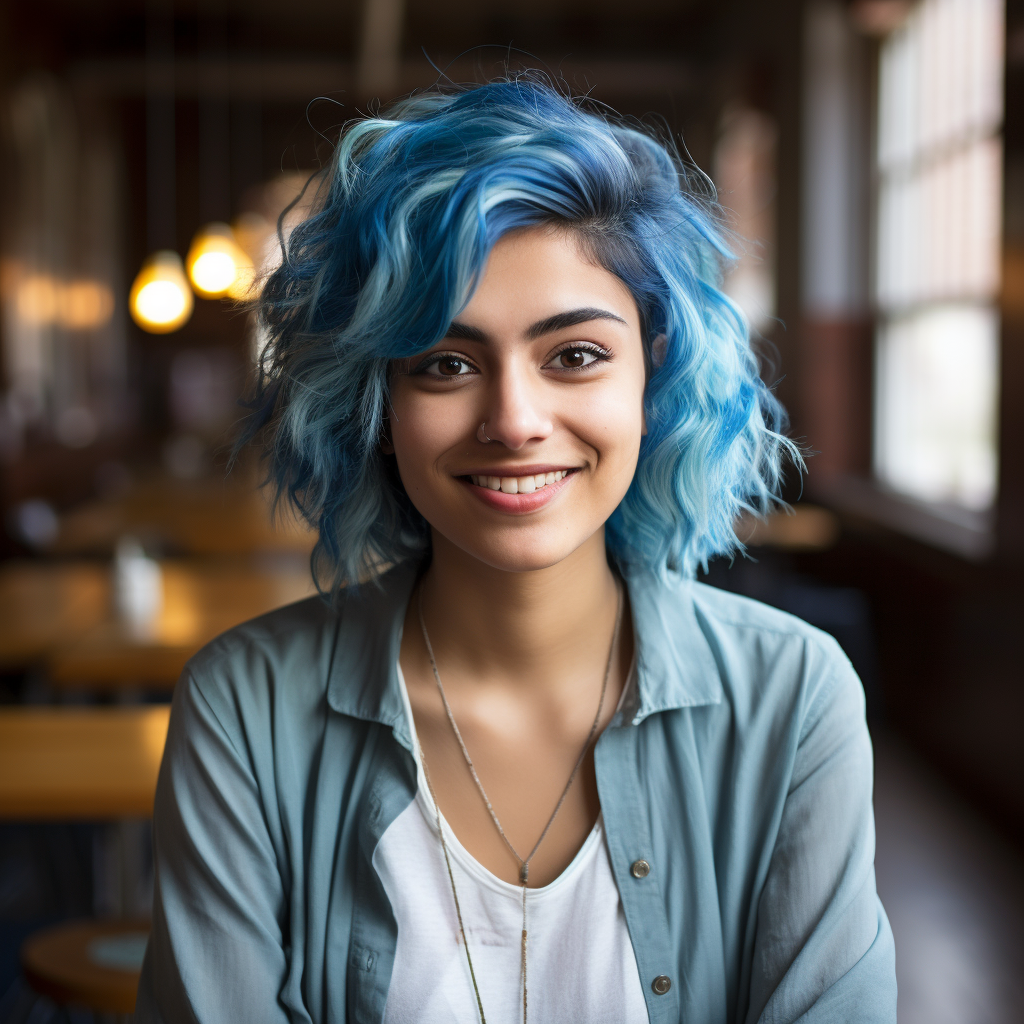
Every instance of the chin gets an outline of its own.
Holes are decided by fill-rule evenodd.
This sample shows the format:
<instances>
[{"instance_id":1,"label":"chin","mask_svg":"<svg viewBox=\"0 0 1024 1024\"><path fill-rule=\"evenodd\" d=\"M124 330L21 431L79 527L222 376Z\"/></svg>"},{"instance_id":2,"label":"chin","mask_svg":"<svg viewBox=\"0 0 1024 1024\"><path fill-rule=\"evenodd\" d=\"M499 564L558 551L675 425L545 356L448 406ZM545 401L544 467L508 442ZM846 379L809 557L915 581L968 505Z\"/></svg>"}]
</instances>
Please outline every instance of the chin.
<instances>
[{"instance_id":1,"label":"chin","mask_svg":"<svg viewBox=\"0 0 1024 1024\"><path fill-rule=\"evenodd\" d=\"M487 552L480 554L470 552L478 557L480 561L495 569L511 573L525 573L543 570L558 564L568 556L569 552L547 553L532 551L522 552Z\"/></svg>"},{"instance_id":2,"label":"chin","mask_svg":"<svg viewBox=\"0 0 1024 1024\"><path fill-rule=\"evenodd\" d=\"M562 531L544 530L540 531L513 531L470 536L454 532L446 535L448 540L464 552L489 567L511 573L523 573L548 569L570 557L592 538L594 534L586 534L568 539Z\"/></svg>"}]
</instances>

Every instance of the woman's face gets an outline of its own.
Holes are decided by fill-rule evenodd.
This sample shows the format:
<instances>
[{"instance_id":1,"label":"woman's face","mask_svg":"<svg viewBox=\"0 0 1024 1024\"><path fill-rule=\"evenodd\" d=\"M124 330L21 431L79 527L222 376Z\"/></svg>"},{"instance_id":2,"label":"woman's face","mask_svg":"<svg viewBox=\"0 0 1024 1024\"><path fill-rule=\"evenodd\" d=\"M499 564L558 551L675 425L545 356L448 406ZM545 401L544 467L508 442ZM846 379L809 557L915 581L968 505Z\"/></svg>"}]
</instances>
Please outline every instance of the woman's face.
<instances>
[{"instance_id":1,"label":"woman's face","mask_svg":"<svg viewBox=\"0 0 1024 1024\"><path fill-rule=\"evenodd\" d=\"M639 314L631 293L617 277L584 258L575 239L564 231L543 226L506 235L494 247L473 298L452 324L448 336L425 354L395 363L391 386L390 431L401 479L411 500L437 534L488 565L510 571L526 571L555 565L597 534L626 493L635 471L644 423L642 405L645 377Z\"/></svg>"}]
</instances>

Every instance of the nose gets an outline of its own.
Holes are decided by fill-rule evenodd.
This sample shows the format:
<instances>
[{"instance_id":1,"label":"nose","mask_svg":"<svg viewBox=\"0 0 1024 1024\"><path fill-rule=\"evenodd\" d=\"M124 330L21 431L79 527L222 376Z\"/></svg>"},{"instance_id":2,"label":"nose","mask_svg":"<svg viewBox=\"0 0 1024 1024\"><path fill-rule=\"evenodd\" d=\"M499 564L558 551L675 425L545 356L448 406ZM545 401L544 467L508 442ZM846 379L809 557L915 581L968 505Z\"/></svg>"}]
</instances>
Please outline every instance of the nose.
<instances>
[{"instance_id":1,"label":"nose","mask_svg":"<svg viewBox=\"0 0 1024 1024\"><path fill-rule=\"evenodd\" d=\"M488 390L486 405L482 411L482 418L486 424L486 436L493 442L500 442L510 450L518 451L531 441L542 440L550 436L553 430L553 423L549 412L545 406L540 382L531 380L529 372L525 368L506 366L494 377Z\"/></svg>"}]
</instances>

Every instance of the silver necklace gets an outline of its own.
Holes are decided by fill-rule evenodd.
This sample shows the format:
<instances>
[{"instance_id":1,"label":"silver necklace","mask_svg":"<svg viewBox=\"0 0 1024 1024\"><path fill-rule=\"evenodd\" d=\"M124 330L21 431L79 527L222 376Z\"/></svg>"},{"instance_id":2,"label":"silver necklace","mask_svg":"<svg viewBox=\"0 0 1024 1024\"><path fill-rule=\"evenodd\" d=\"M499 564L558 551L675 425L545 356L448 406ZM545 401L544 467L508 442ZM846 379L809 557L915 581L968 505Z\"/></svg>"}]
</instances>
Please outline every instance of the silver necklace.
<instances>
[{"instance_id":1,"label":"silver necklace","mask_svg":"<svg viewBox=\"0 0 1024 1024\"><path fill-rule=\"evenodd\" d=\"M622 592L617 587L617 607L616 618L597 710L587 738L559 799L540 836L526 857L521 856L508 838L484 789L450 707L439 673L423 614L421 586L417 593L418 617L434 677L448 721L457 740L472 777L499 835L519 865L519 878L522 889L521 963L523 1024L527 1024L527 914L526 901L530 862L546 837L568 794L597 732L603 709L622 617ZM427 769L426 761L421 749L420 754L426 782L434 804L438 831L454 900L460 932L463 942L481 1023L486 1024L486 1020L462 916L458 895L443 829L439 806Z\"/></svg>"}]
</instances>

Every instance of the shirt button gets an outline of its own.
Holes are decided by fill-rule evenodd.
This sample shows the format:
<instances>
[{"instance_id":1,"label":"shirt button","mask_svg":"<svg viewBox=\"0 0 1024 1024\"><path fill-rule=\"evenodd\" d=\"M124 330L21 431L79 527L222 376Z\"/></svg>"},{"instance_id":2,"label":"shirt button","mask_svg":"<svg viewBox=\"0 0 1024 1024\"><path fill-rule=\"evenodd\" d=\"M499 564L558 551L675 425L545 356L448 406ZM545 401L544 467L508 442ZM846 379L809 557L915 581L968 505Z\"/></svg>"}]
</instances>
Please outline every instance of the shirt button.
<instances>
[{"instance_id":1,"label":"shirt button","mask_svg":"<svg viewBox=\"0 0 1024 1024\"><path fill-rule=\"evenodd\" d=\"M660 995L666 994L671 989L671 979L667 976L662 975L655 978L652 983L652 988L655 994Z\"/></svg>"},{"instance_id":2,"label":"shirt button","mask_svg":"<svg viewBox=\"0 0 1024 1024\"><path fill-rule=\"evenodd\" d=\"M645 878L650 872L650 865L646 860L640 859L632 863L630 870L633 877L637 879Z\"/></svg>"}]
</instances>

